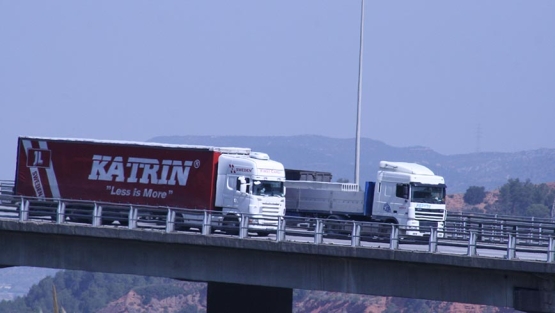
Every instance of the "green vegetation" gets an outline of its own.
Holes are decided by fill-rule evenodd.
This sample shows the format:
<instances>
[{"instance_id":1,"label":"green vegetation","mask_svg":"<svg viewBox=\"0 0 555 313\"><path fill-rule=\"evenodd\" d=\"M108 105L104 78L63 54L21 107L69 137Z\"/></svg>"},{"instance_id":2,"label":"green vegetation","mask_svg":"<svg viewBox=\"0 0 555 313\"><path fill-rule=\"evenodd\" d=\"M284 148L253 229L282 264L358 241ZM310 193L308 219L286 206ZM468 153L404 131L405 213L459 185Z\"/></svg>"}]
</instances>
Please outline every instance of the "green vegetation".
<instances>
[{"instance_id":1,"label":"green vegetation","mask_svg":"<svg viewBox=\"0 0 555 313\"><path fill-rule=\"evenodd\" d=\"M142 296L142 304L146 305L151 302L152 298L159 299L163 299L171 297L177 296L184 293L184 291L182 287L167 284L163 285L157 284L159 285L152 285L136 288L134 290L138 295Z\"/></svg>"},{"instance_id":2,"label":"green vegetation","mask_svg":"<svg viewBox=\"0 0 555 313\"><path fill-rule=\"evenodd\" d=\"M485 206L487 213L492 213L505 215L547 218L551 216L554 205L555 193L555 189L551 188L546 183L538 184L532 184L530 180L522 181L518 179L511 179L499 189L499 194L495 203L490 203ZM483 203L486 195L485 188L477 186L470 186L467 190L463 197L464 202L474 207L465 210L469 212L483 212L476 205Z\"/></svg>"},{"instance_id":3,"label":"green vegetation","mask_svg":"<svg viewBox=\"0 0 555 313\"><path fill-rule=\"evenodd\" d=\"M392 313L439 313L462 312L461 307L456 304L447 302L391 297L381 297L368 295L348 294L332 292L300 290L294 290L293 312L298 313L329 312L339 312L343 313L352 312L369 312ZM517 310L480 305L465 305L465 308L472 312L495 313L513 313Z\"/></svg>"},{"instance_id":4,"label":"green vegetation","mask_svg":"<svg viewBox=\"0 0 555 313\"><path fill-rule=\"evenodd\" d=\"M479 204L483 202L486 196L485 187L471 186L466 190L466 192L463 197L464 201L468 204L473 205Z\"/></svg>"},{"instance_id":5,"label":"green vegetation","mask_svg":"<svg viewBox=\"0 0 555 313\"><path fill-rule=\"evenodd\" d=\"M154 311L161 312L192 313L206 312L206 284L176 281L172 279L116 274L93 273L78 271L60 271L53 277L47 277L32 287L28 295L12 301L0 301L0 312L10 313L53 312L53 286L55 286L59 307L69 313L92 312L146 312ZM322 312L377 312L388 313L453 312L453 304L437 301L422 300L399 298L386 298L367 295L347 294L334 292L299 290L294 290L293 301L293 312L297 313ZM119 302L125 307L117 306L108 307L108 304L128 294L132 290L140 297L139 301ZM480 306L475 306L476 312L514 312L516 311L508 309L504 311L494 307ZM160 301L172 297L173 301Z\"/></svg>"},{"instance_id":6,"label":"green vegetation","mask_svg":"<svg viewBox=\"0 0 555 313\"><path fill-rule=\"evenodd\" d=\"M116 274L94 273L79 271L60 271L53 277L47 277L32 287L26 297L19 297L12 301L0 301L0 312L15 313L39 312L39 310L45 313L53 311L53 305L52 286L56 286L58 303L67 312L95 312L104 307L110 302L118 299L133 289L140 289L149 286L150 290L156 291L150 298L168 294L176 294L178 287L169 285L173 280L165 278L149 277L130 275ZM157 285L167 285L158 289ZM181 288L181 293L185 292Z\"/></svg>"},{"instance_id":7,"label":"green vegetation","mask_svg":"<svg viewBox=\"0 0 555 313\"><path fill-rule=\"evenodd\" d=\"M519 179L509 179L507 183L500 188L498 201L495 203L495 208L502 214L521 216L548 217L551 215L551 209L554 203L555 195L555 191L551 189L545 184L532 184L529 179L522 183Z\"/></svg>"}]
</instances>

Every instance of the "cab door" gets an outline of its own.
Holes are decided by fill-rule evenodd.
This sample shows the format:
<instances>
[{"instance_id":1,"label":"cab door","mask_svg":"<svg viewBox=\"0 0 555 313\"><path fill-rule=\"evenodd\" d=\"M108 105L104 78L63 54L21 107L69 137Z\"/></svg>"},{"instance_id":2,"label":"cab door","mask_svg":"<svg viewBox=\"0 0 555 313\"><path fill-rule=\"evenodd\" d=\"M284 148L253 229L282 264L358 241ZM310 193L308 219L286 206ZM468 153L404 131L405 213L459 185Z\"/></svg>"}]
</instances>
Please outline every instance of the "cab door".
<instances>
[{"instance_id":1,"label":"cab door","mask_svg":"<svg viewBox=\"0 0 555 313\"><path fill-rule=\"evenodd\" d=\"M377 200L377 206L379 206L372 211L377 215L381 215L394 216L400 214L405 214L407 206L408 198L409 188L407 184L401 184L390 182L381 182L379 188L379 194Z\"/></svg>"},{"instance_id":2,"label":"cab door","mask_svg":"<svg viewBox=\"0 0 555 313\"><path fill-rule=\"evenodd\" d=\"M229 208L237 208L235 199L238 192L237 187L238 189L237 180L238 182L238 178L235 176L228 176L227 179L225 191L223 195L223 206Z\"/></svg>"},{"instance_id":3,"label":"cab door","mask_svg":"<svg viewBox=\"0 0 555 313\"><path fill-rule=\"evenodd\" d=\"M244 213L250 213L249 208L251 196L251 178L242 176L239 176L236 181L236 188L233 201L234 203L234 207L237 208L239 212Z\"/></svg>"}]
</instances>

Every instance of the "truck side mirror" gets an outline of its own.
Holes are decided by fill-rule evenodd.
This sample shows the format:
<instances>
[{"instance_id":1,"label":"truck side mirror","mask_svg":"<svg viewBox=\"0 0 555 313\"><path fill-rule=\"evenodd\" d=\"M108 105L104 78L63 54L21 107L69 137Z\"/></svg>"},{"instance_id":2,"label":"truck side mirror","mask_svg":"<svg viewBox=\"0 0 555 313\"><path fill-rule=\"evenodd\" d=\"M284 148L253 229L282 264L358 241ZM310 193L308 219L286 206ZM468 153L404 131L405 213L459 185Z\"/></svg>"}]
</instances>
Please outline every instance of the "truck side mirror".
<instances>
[{"instance_id":1,"label":"truck side mirror","mask_svg":"<svg viewBox=\"0 0 555 313\"><path fill-rule=\"evenodd\" d=\"M246 193L247 187L247 185L246 180L244 176L242 176L238 178L238 181L240 185L239 187L239 191L242 193Z\"/></svg>"}]
</instances>

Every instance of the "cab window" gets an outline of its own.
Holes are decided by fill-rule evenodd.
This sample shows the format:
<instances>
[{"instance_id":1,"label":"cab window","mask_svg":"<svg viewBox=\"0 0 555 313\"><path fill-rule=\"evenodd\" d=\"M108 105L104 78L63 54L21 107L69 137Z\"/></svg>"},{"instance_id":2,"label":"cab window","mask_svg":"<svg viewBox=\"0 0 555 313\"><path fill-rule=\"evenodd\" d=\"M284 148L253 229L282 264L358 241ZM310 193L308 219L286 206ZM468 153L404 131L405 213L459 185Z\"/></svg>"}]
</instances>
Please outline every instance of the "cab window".
<instances>
[{"instance_id":1,"label":"cab window","mask_svg":"<svg viewBox=\"0 0 555 313\"><path fill-rule=\"evenodd\" d=\"M397 184L396 189L396 197L406 199L410 198L409 197L409 185L407 184Z\"/></svg>"}]
</instances>

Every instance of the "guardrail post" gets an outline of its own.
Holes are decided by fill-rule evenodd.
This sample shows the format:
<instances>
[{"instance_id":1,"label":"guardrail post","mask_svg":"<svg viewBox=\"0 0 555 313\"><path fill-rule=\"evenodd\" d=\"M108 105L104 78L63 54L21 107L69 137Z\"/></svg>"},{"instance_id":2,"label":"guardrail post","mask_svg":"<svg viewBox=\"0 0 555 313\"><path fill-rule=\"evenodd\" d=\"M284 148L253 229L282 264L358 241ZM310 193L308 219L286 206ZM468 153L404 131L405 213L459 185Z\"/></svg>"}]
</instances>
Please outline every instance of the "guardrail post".
<instances>
[{"instance_id":1,"label":"guardrail post","mask_svg":"<svg viewBox=\"0 0 555 313\"><path fill-rule=\"evenodd\" d=\"M130 205L130 207L128 215L128 227L129 229L133 229L137 228L138 213L138 209L137 209L132 205Z\"/></svg>"},{"instance_id":2,"label":"guardrail post","mask_svg":"<svg viewBox=\"0 0 555 313\"><path fill-rule=\"evenodd\" d=\"M476 246L477 236L475 232L473 231L472 230L469 234L469 239L467 252L467 256L475 256L477 255L477 251Z\"/></svg>"},{"instance_id":3,"label":"guardrail post","mask_svg":"<svg viewBox=\"0 0 555 313\"><path fill-rule=\"evenodd\" d=\"M530 237L529 243L533 243L534 241L534 231L530 229L528 234ZM532 225L534 225L535 218L533 215L531 219L532 221ZM541 230L541 225L540 228Z\"/></svg>"},{"instance_id":4,"label":"guardrail post","mask_svg":"<svg viewBox=\"0 0 555 313\"><path fill-rule=\"evenodd\" d=\"M21 222L26 221L28 220L29 212L29 201L25 199L22 196L20 204L20 208L19 221Z\"/></svg>"},{"instance_id":5,"label":"guardrail post","mask_svg":"<svg viewBox=\"0 0 555 313\"><path fill-rule=\"evenodd\" d=\"M507 252L506 259L511 260L515 258L516 256L516 234L512 233L510 233L508 237L507 248Z\"/></svg>"},{"instance_id":6,"label":"guardrail post","mask_svg":"<svg viewBox=\"0 0 555 313\"><path fill-rule=\"evenodd\" d=\"M285 239L286 221L284 218L285 217L280 216L279 218L278 216L278 224L276 236L276 242L284 241Z\"/></svg>"},{"instance_id":7,"label":"guardrail post","mask_svg":"<svg viewBox=\"0 0 555 313\"><path fill-rule=\"evenodd\" d=\"M168 208L167 216L166 221L166 233L169 233L174 231L175 229L175 221L176 213L174 209Z\"/></svg>"},{"instance_id":8,"label":"guardrail post","mask_svg":"<svg viewBox=\"0 0 555 313\"><path fill-rule=\"evenodd\" d=\"M547 262L554 262L555 258L555 248L554 244L555 244L554 238L553 236L549 236L548 246L547 253Z\"/></svg>"},{"instance_id":9,"label":"guardrail post","mask_svg":"<svg viewBox=\"0 0 555 313\"><path fill-rule=\"evenodd\" d=\"M361 227L360 223L356 222L354 222L351 236L351 246L354 247L360 246L361 236Z\"/></svg>"},{"instance_id":10,"label":"guardrail post","mask_svg":"<svg viewBox=\"0 0 555 313\"><path fill-rule=\"evenodd\" d=\"M59 200L58 201L58 206L56 216L56 223L59 224L63 223L65 219L65 204L63 201Z\"/></svg>"},{"instance_id":11,"label":"guardrail post","mask_svg":"<svg viewBox=\"0 0 555 313\"><path fill-rule=\"evenodd\" d=\"M243 214L241 214L240 225L239 234L239 238L244 238L248 237L248 230L249 218L247 215Z\"/></svg>"},{"instance_id":12,"label":"guardrail post","mask_svg":"<svg viewBox=\"0 0 555 313\"><path fill-rule=\"evenodd\" d=\"M96 203L95 204L93 212L92 226L94 227L98 227L102 225L102 206Z\"/></svg>"},{"instance_id":13,"label":"guardrail post","mask_svg":"<svg viewBox=\"0 0 555 313\"><path fill-rule=\"evenodd\" d=\"M323 231L324 225L321 219L317 219L316 222L315 230L314 243L317 244L321 244L323 241Z\"/></svg>"},{"instance_id":14,"label":"guardrail post","mask_svg":"<svg viewBox=\"0 0 555 313\"><path fill-rule=\"evenodd\" d=\"M430 231L429 244L429 252L432 253L436 253L437 251L437 232L438 234L437 228L433 227L432 227Z\"/></svg>"},{"instance_id":15,"label":"guardrail post","mask_svg":"<svg viewBox=\"0 0 555 313\"><path fill-rule=\"evenodd\" d=\"M399 247L399 239L398 237L399 233L399 229L398 225L394 224L391 224L390 244L390 249L393 250L397 250Z\"/></svg>"},{"instance_id":16,"label":"guardrail post","mask_svg":"<svg viewBox=\"0 0 555 313\"><path fill-rule=\"evenodd\" d=\"M202 228L202 235L207 235L211 234L211 226L212 214L208 211L204 211L204 214Z\"/></svg>"},{"instance_id":17,"label":"guardrail post","mask_svg":"<svg viewBox=\"0 0 555 313\"><path fill-rule=\"evenodd\" d=\"M461 223L462 228L460 232L461 234L460 236L457 234L459 238L463 238L464 240L464 233L465 233L470 230L467 230L467 223L466 218L465 218L462 223L462 225Z\"/></svg>"},{"instance_id":18,"label":"guardrail post","mask_svg":"<svg viewBox=\"0 0 555 313\"><path fill-rule=\"evenodd\" d=\"M498 233L497 232L497 236L504 236L503 235L503 234L505 227L505 222L506 221L502 220L500 222L499 228L500 226L499 230L500 229ZM494 241L500 240L499 241L502 239L497 239L500 238L501 237L499 237L497 238L496 237Z\"/></svg>"}]
</instances>

